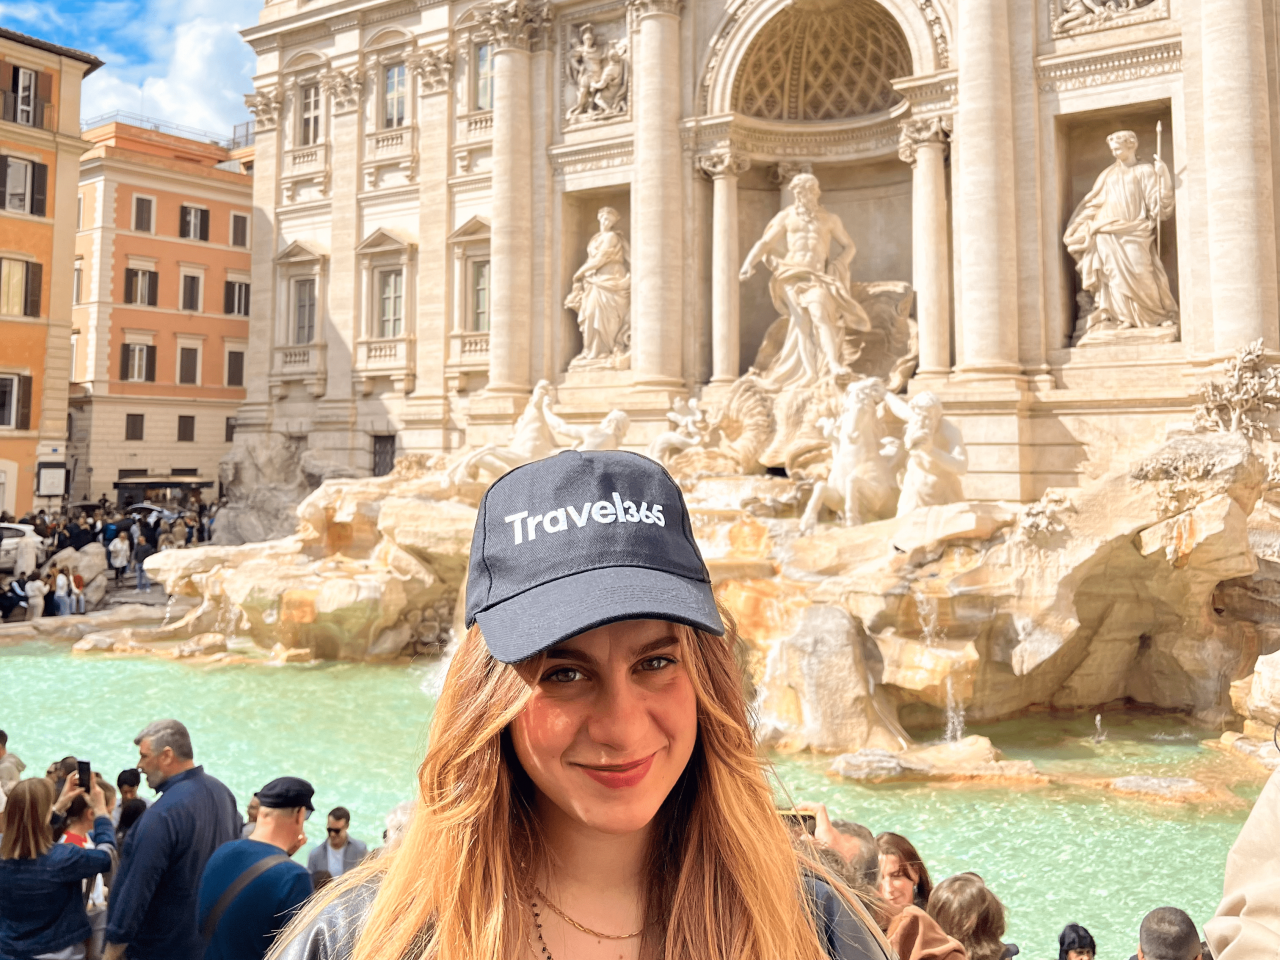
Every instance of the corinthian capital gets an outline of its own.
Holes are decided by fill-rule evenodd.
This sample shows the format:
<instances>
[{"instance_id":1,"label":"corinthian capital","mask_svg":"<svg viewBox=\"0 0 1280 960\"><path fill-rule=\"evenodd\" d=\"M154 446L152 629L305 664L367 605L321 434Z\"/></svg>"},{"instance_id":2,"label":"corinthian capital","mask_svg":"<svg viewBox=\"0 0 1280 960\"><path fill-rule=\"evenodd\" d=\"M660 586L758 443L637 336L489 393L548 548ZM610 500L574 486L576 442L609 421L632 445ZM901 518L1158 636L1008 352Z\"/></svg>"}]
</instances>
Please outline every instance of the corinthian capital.
<instances>
[{"instance_id":1,"label":"corinthian capital","mask_svg":"<svg viewBox=\"0 0 1280 960\"><path fill-rule=\"evenodd\" d=\"M683 5L683 0L627 0L628 5L638 18L655 14L666 14L679 16Z\"/></svg>"},{"instance_id":2,"label":"corinthian capital","mask_svg":"<svg viewBox=\"0 0 1280 960\"><path fill-rule=\"evenodd\" d=\"M917 118L904 120L901 124L901 131L899 141L899 155L901 160L914 166L918 149L927 144L942 144L945 149L952 128L951 117L941 116L921 119Z\"/></svg>"},{"instance_id":3,"label":"corinthian capital","mask_svg":"<svg viewBox=\"0 0 1280 960\"><path fill-rule=\"evenodd\" d=\"M546 0L492 0L475 8L476 19L498 49L529 49L530 43L549 20Z\"/></svg>"},{"instance_id":4,"label":"corinthian capital","mask_svg":"<svg viewBox=\"0 0 1280 960\"><path fill-rule=\"evenodd\" d=\"M446 91L452 77L454 62L453 53L447 49L438 49L422 48L407 55L405 59L406 65L418 77L420 94L424 95Z\"/></svg>"},{"instance_id":5,"label":"corinthian capital","mask_svg":"<svg viewBox=\"0 0 1280 960\"><path fill-rule=\"evenodd\" d=\"M346 72L335 69L328 70L319 77L322 90L333 98L334 113L347 112L358 108L363 84L359 68L358 67Z\"/></svg>"},{"instance_id":6,"label":"corinthian capital","mask_svg":"<svg viewBox=\"0 0 1280 960\"><path fill-rule=\"evenodd\" d=\"M245 96L245 104L255 118L257 131L264 131L274 129L278 123L283 99L281 91L277 88L272 88L253 93Z\"/></svg>"},{"instance_id":7,"label":"corinthian capital","mask_svg":"<svg viewBox=\"0 0 1280 960\"><path fill-rule=\"evenodd\" d=\"M706 176L712 179L717 179L727 176L739 176L750 168L750 160L742 154L729 150L719 150L712 153L698 156L696 162L698 169Z\"/></svg>"}]
</instances>

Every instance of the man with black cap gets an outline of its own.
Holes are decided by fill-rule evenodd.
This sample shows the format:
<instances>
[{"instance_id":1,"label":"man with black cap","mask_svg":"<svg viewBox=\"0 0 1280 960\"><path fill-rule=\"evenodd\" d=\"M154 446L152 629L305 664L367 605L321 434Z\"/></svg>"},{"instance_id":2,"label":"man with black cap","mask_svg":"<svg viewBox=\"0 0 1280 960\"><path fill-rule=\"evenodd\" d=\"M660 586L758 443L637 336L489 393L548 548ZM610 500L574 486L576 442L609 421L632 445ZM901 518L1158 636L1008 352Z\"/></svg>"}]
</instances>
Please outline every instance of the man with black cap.
<instances>
[{"instance_id":1,"label":"man with black cap","mask_svg":"<svg viewBox=\"0 0 1280 960\"><path fill-rule=\"evenodd\" d=\"M277 932L283 928L312 891L311 877L303 866L289 859L306 841L303 824L313 811L313 787L303 779L285 776L268 783L256 795L260 807L253 836L224 844L212 855L203 874L198 897L198 921L206 946L204 960L255 960L266 955Z\"/></svg>"}]
</instances>

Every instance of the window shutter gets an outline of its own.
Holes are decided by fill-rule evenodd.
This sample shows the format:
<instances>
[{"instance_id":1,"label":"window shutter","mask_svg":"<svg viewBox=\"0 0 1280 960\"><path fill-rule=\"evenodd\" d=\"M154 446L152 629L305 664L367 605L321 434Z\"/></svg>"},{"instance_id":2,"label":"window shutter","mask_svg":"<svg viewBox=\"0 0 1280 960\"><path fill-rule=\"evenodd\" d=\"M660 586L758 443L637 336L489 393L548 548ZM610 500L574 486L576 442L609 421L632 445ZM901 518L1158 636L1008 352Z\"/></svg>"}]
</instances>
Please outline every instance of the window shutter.
<instances>
[{"instance_id":1,"label":"window shutter","mask_svg":"<svg viewBox=\"0 0 1280 960\"><path fill-rule=\"evenodd\" d=\"M32 376L18 376L18 402L16 427L20 430L26 430L30 429L32 405L33 380Z\"/></svg>"},{"instance_id":2,"label":"window shutter","mask_svg":"<svg viewBox=\"0 0 1280 960\"><path fill-rule=\"evenodd\" d=\"M189 238L188 228L189 222L188 207L184 205L180 207L180 225L179 234L180 238Z\"/></svg>"},{"instance_id":3,"label":"window shutter","mask_svg":"<svg viewBox=\"0 0 1280 960\"><path fill-rule=\"evenodd\" d=\"M9 84L9 88L12 92L17 93L19 88L20 76L20 69L18 66L14 65L11 70Z\"/></svg>"},{"instance_id":4,"label":"window shutter","mask_svg":"<svg viewBox=\"0 0 1280 960\"><path fill-rule=\"evenodd\" d=\"M32 215L43 217L46 212L46 203L48 168L45 164L33 163L31 211Z\"/></svg>"},{"instance_id":5,"label":"window shutter","mask_svg":"<svg viewBox=\"0 0 1280 960\"><path fill-rule=\"evenodd\" d=\"M46 72L38 72L36 82L36 93L37 99L34 120L36 126L42 129L44 128L44 115L51 105L54 76Z\"/></svg>"},{"instance_id":6,"label":"window shutter","mask_svg":"<svg viewBox=\"0 0 1280 960\"><path fill-rule=\"evenodd\" d=\"M158 288L158 273L154 271L148 271L149 275L148 295L147 305L153 306L157 306Z\"/></svg>"},{"instance_id":7,"label":"window shutter","mask_svg":"<svg viewBox=\"0 0 1280 960\"><path fill-rule=\"evenodd\" d=\"M25 303L24 316L39 318L41 314L42 284L42 264L35 262L26 263L25 289Z\"/></svg>"},{"instance_id":8,"label":"window shutter","mask_svg":"<svg viewBox=\"0 0 1280 960\"><path fill-rule=\"evenodd\" d=\"M244 353L241 351L229 351L227 355L228 366L227 377L227 382L229 386L243 386Z\"/></svg>"},{"instance_id":9,"label":"window shutter","mask_svg":"<svg viewBox=\"0 0 1280 960\"><path fill-rule=\"evenodd\" d=\"M7 159L4 155L0 155L0 197L4 196L6 191L8 166ZM12 117L6 112L4 120L12 120ZM7 112L9 101L7 97L5 101Z\"/></svg>"},{"instance_id":10,"label":"window shutter","mask_svg":"<svg viewBox=\"0 0 1280 960\"><path fill-rule=\"evenodd\" d=\"M120 381L126 381L129 379L130 354L130 344L126 343L121 345Z\"/></svg>"},{"instance_id":11,"label":"window shutter","mask_svg":"<svg viewBox=\"0 0 1280 960\"><path fill-rule=\"evenodd\" d=\"M199 239L203 241L208 241L209 237L209 231L210 211L206 209L199 211L200 222L199 227L200 232Z\"/></svg>"},{"instance_id":12,"label":"window shutter","mask_svg":"<svg viewBox=\"0 0 1280 960\"><path fill-rule=\"evenodd\" d=\"M155 382L156 378L156 347L153 345L146 345L146 373L145 377L147 382Z\"/></svg>"},{"instance_id":13,"label":"window shutter","mask_svg":"<svg viewBox=\"0 0 1280 960\"><path fill-rule=\"evenodd\" d=\"M16 94L6 89L3 93L3 107L2 118L4 121L13 122L16 116L16 103L17 101Z\"/></svg>"},{"instance_id":14,"label":"window shutter","mask_svg":"<svg viewBox=\"0 0 1280 960\"><path fill-rule=\"evenodd\" d=\"M224 282L224 314L230 314L234 312L235 304L235 286L233 282L228 280Z\"/></svg>"},{"instance_id":15,"label":"window shutter","mask_svg":"<svg viewBox=\"0 0 1280 960\"><path fill-rule=\"evenodd\" d=\"M137 302L136 292L138 271L131 268L126 268L125 275L125 281L124 302L129 304Z\"/></svg>"}]
</instances>

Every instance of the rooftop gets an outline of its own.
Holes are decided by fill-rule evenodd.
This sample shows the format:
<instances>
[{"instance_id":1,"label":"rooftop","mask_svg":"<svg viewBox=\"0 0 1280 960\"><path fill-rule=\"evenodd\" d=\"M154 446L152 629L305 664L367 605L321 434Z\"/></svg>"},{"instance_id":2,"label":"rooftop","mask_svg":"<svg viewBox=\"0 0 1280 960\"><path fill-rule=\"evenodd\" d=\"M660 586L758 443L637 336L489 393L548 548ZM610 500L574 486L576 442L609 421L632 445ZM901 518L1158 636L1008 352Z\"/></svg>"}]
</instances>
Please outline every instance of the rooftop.
<instances>
[{"instance_id":1,"label":"rooftop","mask_svg":"<svg viewBox=\"0 0 1280 960\"><path fill-rule=\"evenodd\" d=\"M86 63L90 68L84 73L87 76L103 65L103 61L88 53L42 40L28 35L0 27L0 39L7 39L13 42L50 52Z\"/></svg>"}]
</instances>

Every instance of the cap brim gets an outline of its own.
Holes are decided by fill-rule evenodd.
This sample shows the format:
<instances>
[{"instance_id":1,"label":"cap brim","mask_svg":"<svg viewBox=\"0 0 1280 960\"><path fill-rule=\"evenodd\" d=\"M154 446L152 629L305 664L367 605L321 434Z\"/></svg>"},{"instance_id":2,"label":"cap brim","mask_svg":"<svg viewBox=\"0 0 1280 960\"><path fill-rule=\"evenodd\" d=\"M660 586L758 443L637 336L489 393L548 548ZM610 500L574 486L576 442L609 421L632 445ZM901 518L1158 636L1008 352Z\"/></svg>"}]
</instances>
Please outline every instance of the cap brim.
<instances>
[{"instance_id":1,"label":"cap brim","mask_svg":"<svg viewBox=\"0 0 1280 960\"><path fill-rule=\"evenodd\" d=\"M508 665L523 660L577 634L618 621L636 619L656 619L680 623L718 635L725 633L709 584L651 568L615 566L583 572L542 584L475 615L492 656Z\"/></svg>"}]
</instances>

